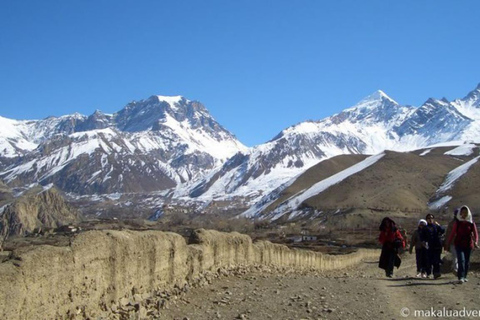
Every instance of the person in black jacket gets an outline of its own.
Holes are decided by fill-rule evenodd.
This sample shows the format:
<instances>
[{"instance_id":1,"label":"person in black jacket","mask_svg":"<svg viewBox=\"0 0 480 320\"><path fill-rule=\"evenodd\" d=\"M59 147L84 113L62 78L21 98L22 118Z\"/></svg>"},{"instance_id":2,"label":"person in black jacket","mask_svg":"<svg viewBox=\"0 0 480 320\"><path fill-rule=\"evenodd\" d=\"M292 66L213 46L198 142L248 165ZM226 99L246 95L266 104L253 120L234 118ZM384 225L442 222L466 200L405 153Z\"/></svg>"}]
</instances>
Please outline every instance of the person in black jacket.
<instances>
[{"instance_id":1,"label":"person in black jacket","mask_svg":"<svg viewBox=\"0 0 480 320\"><path fill-rule=\"evenodd\" d=\"M435 221L433 214L427 214L426 218L427 224L422 230L420 234L420 238L426 249L426 274L428 279L433 272L434 279L441 277L440 269L441 255L443 246L442 243L441 236L445 231L443 227L439 223Z\"/></svg>"}]
</instances>

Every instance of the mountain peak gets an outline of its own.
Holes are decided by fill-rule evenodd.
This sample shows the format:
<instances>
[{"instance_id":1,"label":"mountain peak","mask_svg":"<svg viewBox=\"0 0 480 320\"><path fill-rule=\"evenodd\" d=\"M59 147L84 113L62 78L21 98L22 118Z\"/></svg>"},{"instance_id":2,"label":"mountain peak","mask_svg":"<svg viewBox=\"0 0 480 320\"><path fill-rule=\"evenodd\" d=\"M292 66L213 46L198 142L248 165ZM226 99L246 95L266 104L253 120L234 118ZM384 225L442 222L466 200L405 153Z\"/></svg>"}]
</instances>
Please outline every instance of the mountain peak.
<instances>
[{"instance_id":1,"label":"mountain peak","mask_svg":"<svg viewBox=\"0 0 480 320\"><path fill-rule=\"evenodd\" d=\"M70 115L66 115L58 117L60 119L65 118L82 119L86 118L86 116L85 115L78 113L80 112L76 112Z\"/></svg>"},{"instance_id":2,"label":"mountain peak","mask_svg":"<svg viewBox=\"0 0 480 320\"><path fill-rule=\"evenodd\" d=\"M360 103L368 102L372 102L386 100L390 101L396 104L397 104L397 102L388 96L385 92L381 90L378 90L361 100Z\"/></svg>"},{"instance_id":3,"label":"mountain peak","mask_svg":"<svg viewBox=\"0 0 480 320\"><path fill-rule=\"evenodd\" d=\"M443 108L451 104L449 100L445 98L439 99L434 98L430 98L422 105L429 105L437 107L441 107Z\"/></svg>"},{"instance_id":4,"label":"mountain peak","mask_svg":"<svg viewBox=\"0 0 480 320\"><path fill-rule=\"evenodd\" d=\"M343 111L348 111L365 109L365 108L370 110L375 109L380 106L382 105L386 102L389 102L385 105L399 105L396 101L392 99L381 90L378 90L363 99L362 100L352 107L345 110Z\"/></svg>"},{"instance_id":5,"label":"mountain peak","mask_svg":"<svg viewBox=\"0 0 480 320\"><path fill-rule=\"evenodd\" d=\"M181 102L185 98L182 96L168 96L156 95L155 97L157 98L159 102L166 102L171 105L177 104Z\"/></svg>"}]
</instances>

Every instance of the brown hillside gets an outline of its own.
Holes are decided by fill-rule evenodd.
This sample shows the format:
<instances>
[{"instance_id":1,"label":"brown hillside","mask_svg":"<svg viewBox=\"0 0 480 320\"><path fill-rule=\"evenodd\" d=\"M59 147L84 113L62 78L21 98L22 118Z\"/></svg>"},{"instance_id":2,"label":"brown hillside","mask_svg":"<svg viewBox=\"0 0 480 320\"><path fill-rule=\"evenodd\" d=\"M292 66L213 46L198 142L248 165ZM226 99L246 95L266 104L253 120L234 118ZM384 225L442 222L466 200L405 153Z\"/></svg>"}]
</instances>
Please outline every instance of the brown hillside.
<instances>
[{"instance_id":1,"label":"brown hillside","mask_svg":"<svg viewBox=\"0 0 480 320\"><path fill-rule=\"evenodd\" d=\"M307 200L305 204L320 210L343 208L368 208L411 211L416 210L426 210L428 201L441 184L448 172L464 162L456 158L450 156L429 154L425 156L421 156L411 153L403 153L387 151L384 157L373 165L360 172L329 188L320 194Z\"/></svg>"},{"instance_id":2,"label":"brown hillside","mask_svg":"<svg viewBox=\"0 0 480 320\"><path fill-rule=\"evenodd\" d=\"M455 146L453 147L443 147L429 148L416 150L411 152L412 153L418 155L420 155L428 151L428 153L423 156L428 156L426 157L434 156L445 156L445 152L447 152L457 147Z\"/></svg>"},{"instance_id":3,"label":"brown hillside","mask_svg":"<svg viewBox=\"0 0 480 320\"><path fill-rule=\"evenodd\" d=\"M348 168L363 160L368 156L364 155L341 155L323 161L310 168L297 178L295 182L281 193L279 198L265 210L267 212L272 210L282 202L299 192L310 187L314 184Z\"/></svg>"}]
</instances>

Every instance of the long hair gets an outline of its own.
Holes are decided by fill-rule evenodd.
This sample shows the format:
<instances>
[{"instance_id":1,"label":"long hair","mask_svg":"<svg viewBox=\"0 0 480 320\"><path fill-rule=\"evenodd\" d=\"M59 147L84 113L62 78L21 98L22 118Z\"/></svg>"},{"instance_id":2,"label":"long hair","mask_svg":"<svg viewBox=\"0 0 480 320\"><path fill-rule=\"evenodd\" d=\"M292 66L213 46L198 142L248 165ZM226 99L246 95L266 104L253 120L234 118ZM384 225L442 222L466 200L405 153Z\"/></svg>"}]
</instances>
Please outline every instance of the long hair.
<instances>
[{"instance_id":1,"label":"long hair","mask_svg":"<svg viewBox=\"0 0 480 320\"><path fill-rule=\"evenodd\" d=\"M387 227L387 223L390 222L392 231L396 230L396 225L394 221L388 217L384 217L382 221L379 228L380 231L385 231Z\"/></svg>"}]
</instances>

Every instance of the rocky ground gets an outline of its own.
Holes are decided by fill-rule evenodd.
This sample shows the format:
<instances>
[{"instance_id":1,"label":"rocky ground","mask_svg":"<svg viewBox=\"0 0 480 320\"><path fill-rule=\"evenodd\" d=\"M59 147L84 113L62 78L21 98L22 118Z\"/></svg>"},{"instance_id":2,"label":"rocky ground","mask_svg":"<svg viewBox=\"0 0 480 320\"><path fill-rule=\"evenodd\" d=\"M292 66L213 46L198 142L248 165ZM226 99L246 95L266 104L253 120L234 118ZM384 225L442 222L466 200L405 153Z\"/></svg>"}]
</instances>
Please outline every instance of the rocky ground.
<instances>
[{"instance_id":1,"label":"rocky ground","mask_svg":"<svg viewBox=\"0 0 480 320\"><path fill-rule=\"evenodd\" d=\"M475 270L469 275L469 282L462 284L456 284L456 277L451 272L445 273L440 279L434 280L415 278L416 271L414 255L404 254L401 268L395 271L394 279L385 278L383 270L377 268L377 260L365 261L354 268L320 274L279 273L264 268L247 272L227 273L223 276L215 279L208 285L187 290L187 292L162 300L155 317L162 319L192 319L326 319L381 319L426 318L430 315L438 316L440 312L456 312L480 310L478 299L480 292L480 275L478 268L478 250L473 260L472 266ZM453 320L461 316L452 316Z\"/></svg>"}]
</instances>

